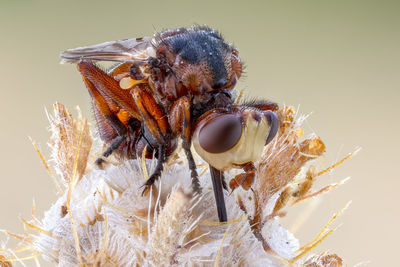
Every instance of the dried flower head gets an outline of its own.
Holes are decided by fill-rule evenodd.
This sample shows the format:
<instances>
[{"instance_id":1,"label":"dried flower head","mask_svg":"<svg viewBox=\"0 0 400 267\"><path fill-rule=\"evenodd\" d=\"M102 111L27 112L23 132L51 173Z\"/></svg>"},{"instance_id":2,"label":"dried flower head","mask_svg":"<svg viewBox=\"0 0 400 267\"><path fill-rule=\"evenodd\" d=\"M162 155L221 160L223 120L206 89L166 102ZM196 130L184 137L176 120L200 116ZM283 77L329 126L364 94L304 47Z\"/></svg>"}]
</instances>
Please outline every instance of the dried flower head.
<instances>
[{"instance_id":1,"label":"dried flower head","mask_svg":"<svg viewBox=\"0 0 400 267\"><path fill-rule=\"evenodd\" d=\"M87 121L83 119L80 111L78 107L78 119L74 119L67 109L62 104L56 103L54 106L54 117L49 116L51 131L52 135L50 139L49 145L51 149L51 157L54 164L54 168L59 176L63 178L64 182L68 183L75 171L78 179L79 180L85 172L88 158L92 144L92 139ZM77 161L76 170L74 166L78 148L79 150Z\"/></svg>"},{"instance_id":2,"label":"dried flower head","mask_svg":"<svg viewBox=\"0 0 400 267\"><path fill-rule=\"evenodd\" d=\"M251 190L236 189L233 194L225 193L229 222L218 223L217 214L207 165L200 158L196 158L200 172L200 182L204 192L200 195L194 195L191 190L190 172L180 150L173 156L165 168L159 183L152 187L149 194L143 198L140 188L156 164L155 160L138 159L134 160L110 160L104 169L95 168L92 163L97 156L92 146L94 142L87 122L80 116L75 120L62 104L54 104L54 114L50 119L52 136L50 140L52 167L57 174L61 192L59 198L40 220L36 218L33 207L32 219L23 223L32 230L21 236L7 233L21 240L21 246L16 249L3 249L0 256L0 266L11 266L12 262L32 258L37 262L39 255L59 266L220 266L281 266L286 264L312 266L342 266L344 262L335 254L321 253L304 259L306 254L335 230L328 229L332 222L344 209L338 212L312 242L301 247L295 236L279 223L279 218L284 215L283 209L300 201L306 200L328 191L341 183L330 185L311 193L314 180L326 171L319 171L311 162L323 154L325 146L318 136L302 139L301 124L306 117L296 118L294 108L284 107L278 111L282 126L275 140L265 147L262 158L257 164L256 182ZM20 256L21 248L32 253L28 256ZM232 170L226 176L231 179L236 174ZM50 172L50 168L40 154Z\"/></svg>"}]
</instances>

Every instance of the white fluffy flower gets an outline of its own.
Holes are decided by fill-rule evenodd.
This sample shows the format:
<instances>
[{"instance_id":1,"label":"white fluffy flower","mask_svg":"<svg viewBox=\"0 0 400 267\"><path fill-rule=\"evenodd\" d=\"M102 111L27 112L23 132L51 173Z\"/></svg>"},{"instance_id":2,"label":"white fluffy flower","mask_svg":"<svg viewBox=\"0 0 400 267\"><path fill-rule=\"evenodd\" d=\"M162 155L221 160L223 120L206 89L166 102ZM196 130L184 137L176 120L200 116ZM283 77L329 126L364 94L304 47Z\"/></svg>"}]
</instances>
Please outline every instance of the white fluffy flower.
<instances>
[{"instance_id":1,"label":"white fluffy flower","mask_svg":"<svg viewBox=\"0 0 400 267\"><path fill-rule=\"evenodd\" d=\"M317 136L300 141L299 125L294 116L293 109L287 108L280 109L280 118L283 123L277 137L265 150L262 160L257 164L258 170L255 184L252 190L236 189L233 195L225 191L225 199L228 212L228 222L219 224L210 176L205 163L196 157L203 194L194 196L191 190L190 172L185 161L178 155L173 155L164 170L160 179L146 196L142 196L144 180L155 166L157 160L124 160L107 164L103 170L90 164L97 156L92 147L93 140L86 122L81 118L75 121L62 104L55 104L55 113L51 120L52 137L51 142L53 167L61 178L60 197L45 214L43 220L33 219L25 224L37 231L33 234L27 234L21 243L35 252L32 257L39 255L59 266L269 266L280 266L288 264L314 266L341 266L341 259L334 254L319 254L303 260L303 256L332 231L325 228L317 241L300 248L298 239L278 222L284 207L320 194L309 192L313 181L319 174L308 162L322 154L326 148ZM13 249L0 256L0 266L10 266ZM234 178L234 171L227 173L227 178ZM327 191L336 185L330 185L320 192Z\"/></svg>"}]
</instances>

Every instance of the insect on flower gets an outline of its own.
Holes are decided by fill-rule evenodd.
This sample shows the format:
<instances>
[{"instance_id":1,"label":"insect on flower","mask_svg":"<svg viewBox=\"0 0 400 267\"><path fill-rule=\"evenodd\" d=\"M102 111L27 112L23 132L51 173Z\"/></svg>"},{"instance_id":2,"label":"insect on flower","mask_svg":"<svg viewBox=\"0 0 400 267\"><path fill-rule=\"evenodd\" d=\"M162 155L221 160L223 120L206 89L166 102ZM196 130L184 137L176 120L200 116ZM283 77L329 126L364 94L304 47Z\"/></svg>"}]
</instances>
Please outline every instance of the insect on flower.
<instances>
[{"instance_id":1,"label":"insect on flower","mask_svg":"<svg viewBox=\"0 0 400 267\"><path fill-rule=\"evenodd\" d=\"M237 176L231 183L231 188L241 185L249 188L254 177L254 162L260 157L263 147L275 136L278 126L278 120L273 110L277 109L277 105L268 101L250 102L236 105L231 93L242 73L242 64L236 49L225 41L215 30L202 26L194 26L189 28L180 28L161 32L152 37L136 38L109 42L64 51L61 55L64 62L76 63L91 96L100 136L108 146L103 155L95 162L101 166L105 158L115 152L125 158L135 158L146 150L146 156L150 158L154 155L158 160L156 168L145 184L145 190L159 178L163 169L163 165L176 148L179 137L190 168L193 188L195 192L201 193L196 166L191 150L191 143L202 158L209 163L212 176L219 217L220 221L226 221L227 217L222 189L226 187L222 172L231 168L242 168L245 172ZM93 62L110 61L119 63L108 71L104 71Z\"/></svg>"}]
</instances>

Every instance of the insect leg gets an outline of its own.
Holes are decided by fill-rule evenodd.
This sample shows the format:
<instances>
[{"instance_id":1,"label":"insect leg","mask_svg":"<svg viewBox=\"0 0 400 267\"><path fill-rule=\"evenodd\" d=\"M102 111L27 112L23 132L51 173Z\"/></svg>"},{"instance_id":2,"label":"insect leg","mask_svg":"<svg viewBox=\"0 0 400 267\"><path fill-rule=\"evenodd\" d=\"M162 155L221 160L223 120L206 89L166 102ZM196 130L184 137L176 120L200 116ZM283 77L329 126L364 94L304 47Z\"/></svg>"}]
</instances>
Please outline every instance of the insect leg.
<instances>
[{"instance_id":1,"label":"insect leg","mask_svg":"<svg viewBox=\"0 0 400 267\"><path fill-rule=\"evenodd\" d=\"M105 157L107 157L111 155L114 150L118 149L121 144L126 140L126 135L124 136L118 136L114 139L110 145L103 154L102 156ZM97 159L95 163L98 165L101 165L104 161L105 160L101 157Z\"/></svg>"},{"instance_id":2,"label":"insect leg","mask_svg":"<svg viewBox=\"0 0 400 267\"><path fill-rule=\"evenodd\" d=\"M243 166L244 173L238 174L235 178L230 181L229 185L233 192L237 187L241 186L245 190L251 189L250 188L253 183L255 176L255 167L253 163L247 163L247 164Z\"/></svg>"},{"instance_id":3,"label":"insect leg","mask_svg":"<svg viewBox=\"0 0 400 267\"><path fill-rule=\"evenodd\" d=\"M169 126L168 122L164 113L153 97L148 92L144 90L139 87L135 87L132 92L132 95L136 105L142 117L143 122L145 129L149 131L149 133L144 133L145 135L149 134L158 146L158 162L155 170L146 182L144 186L146 186L143 193L160 177L162 172L164 163L167 159L166 154L167 138Z\"/></svg>"},{"instance_id":4,"label":"insect leg","mask_svg":"<svg viewBox=\"0 0 400 267\"><path fill-rule=\"evenodd\" d=\"M194 159L190 149L190 142L183 141L183 148L187 159L188 161L190 171L191 169L192 187L194 192L200 194L202 190L201 189L199 180Z\"/></svg>"},{"instance_id":5,"label":"insect leg","mask_svg":"<svg viewBox=\"0 0 400 267\"><path fill-rule=\"evenodd\" d=\"M92 99L93 107L95 112L95 116L98 124L100 134L103 140L109 141L112 140L111 144L102 155L107 158L115 150L124 142L126 138L127 130L125 126L111 110L107 102L94 85L94 84L83 75L83 79ZM96 164L100 165L103 161L102 157L96 160Z\"/></svg>"},{"instance_id":6,"label":"insect leg","mask_svg":"<svg viewBox=\"0 0 400 267\"><path fill-rule=\"evenodd\" d=\"M158 161L155 169L153 173L149 178L144 185L146 187L143 192L144 193L147 189L149 187L154 184L155 181L160 177L163 170L163 166L167 158L166 155L166 146L164 145L160 145L158 148Z\"/></svg>"},{"instance_id":7,"label":"insect leg","mask_svg":"<svg viewBox=\"0 0 400 267\"><path fill-rule=\"evenodd\" d=\"M200 183L198 177L196 166L191 150L191 126L190 103L189 99L185 96L183 96L175 102L171 109L169 118L171 127L174 133L181 135L183 140L182 146L184 150L191 172L192 183L193 191L197 193L201 193Z\"/></svg>"},{"instance_id":8,"label":"insect leg","mask_svg":"<svg viewBox=\"0 0 400 267\"><path fill-rule=\"evenodd\" d=\"M135 87L132 92L132 96L137 107L139 111L143 121L145 125L155 139L158 144L165 144L165 139L168 133L169 125L166 117L163 111L157 103L152 95L143 89L139 87Z\"/></svg>"},{"instance_id":9,"label":"insect leg","mask_svg":"<svg viewBox=\"0 0 400 267\"><path fill-rule=\"evenodd\" d=\"M219 220L221 222L226 222L227 220L227 213L224 199L223 188L223 182L222 175L223 177L223 172L214 168L214 167L210 165L210 170L213 186L217 209Z\"/></svg>"}]
</instances>

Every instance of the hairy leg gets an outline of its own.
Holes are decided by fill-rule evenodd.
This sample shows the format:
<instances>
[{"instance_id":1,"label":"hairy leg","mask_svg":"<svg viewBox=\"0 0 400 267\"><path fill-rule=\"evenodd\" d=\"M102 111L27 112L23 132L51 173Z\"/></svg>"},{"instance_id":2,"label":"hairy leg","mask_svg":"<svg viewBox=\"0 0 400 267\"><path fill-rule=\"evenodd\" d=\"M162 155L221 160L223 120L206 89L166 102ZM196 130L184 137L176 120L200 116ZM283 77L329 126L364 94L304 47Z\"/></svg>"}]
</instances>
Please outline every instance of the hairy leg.
<instances>
[{"instance_id":1,"label":"hairy leg","mask_svg":"<svg viewBox=\"0 0 400 267\"><path fill-rule=\"evenodd\" d=\"M182 147L185 153L189 166L191 173L193 191L197 193L201 193L200 183L198 177L197 169L191 150L191 124L190 107L190 103L189 99L185 96L183 96L175 102L171 109L169 119L171 127L173 132L181 136L183 140Z\"/></svg>"},{"instance_id":2,"label":"hairy leg","mask_svg":"<svg viewBox=\"0 0 400 267\"><path fill-rule=\"evenodd\" d=\"M167 159L166 152L168 141L167 139L169 128L168 122L162 110L153 97L146 91L139 87L135 87L132 91L132 95L135 102L136 106L140 113L143 120L142 121L144 127L144 131L143 136L149 144L150 146L154 147L153 141L157 146L158 160L156 168L144 185L146 187L143 192L143 194L153 185L155 181L159 179L163 170L164 163ZM148 137L151 137L152 140L149 140Z\"/></svg>"}]
</instances>

